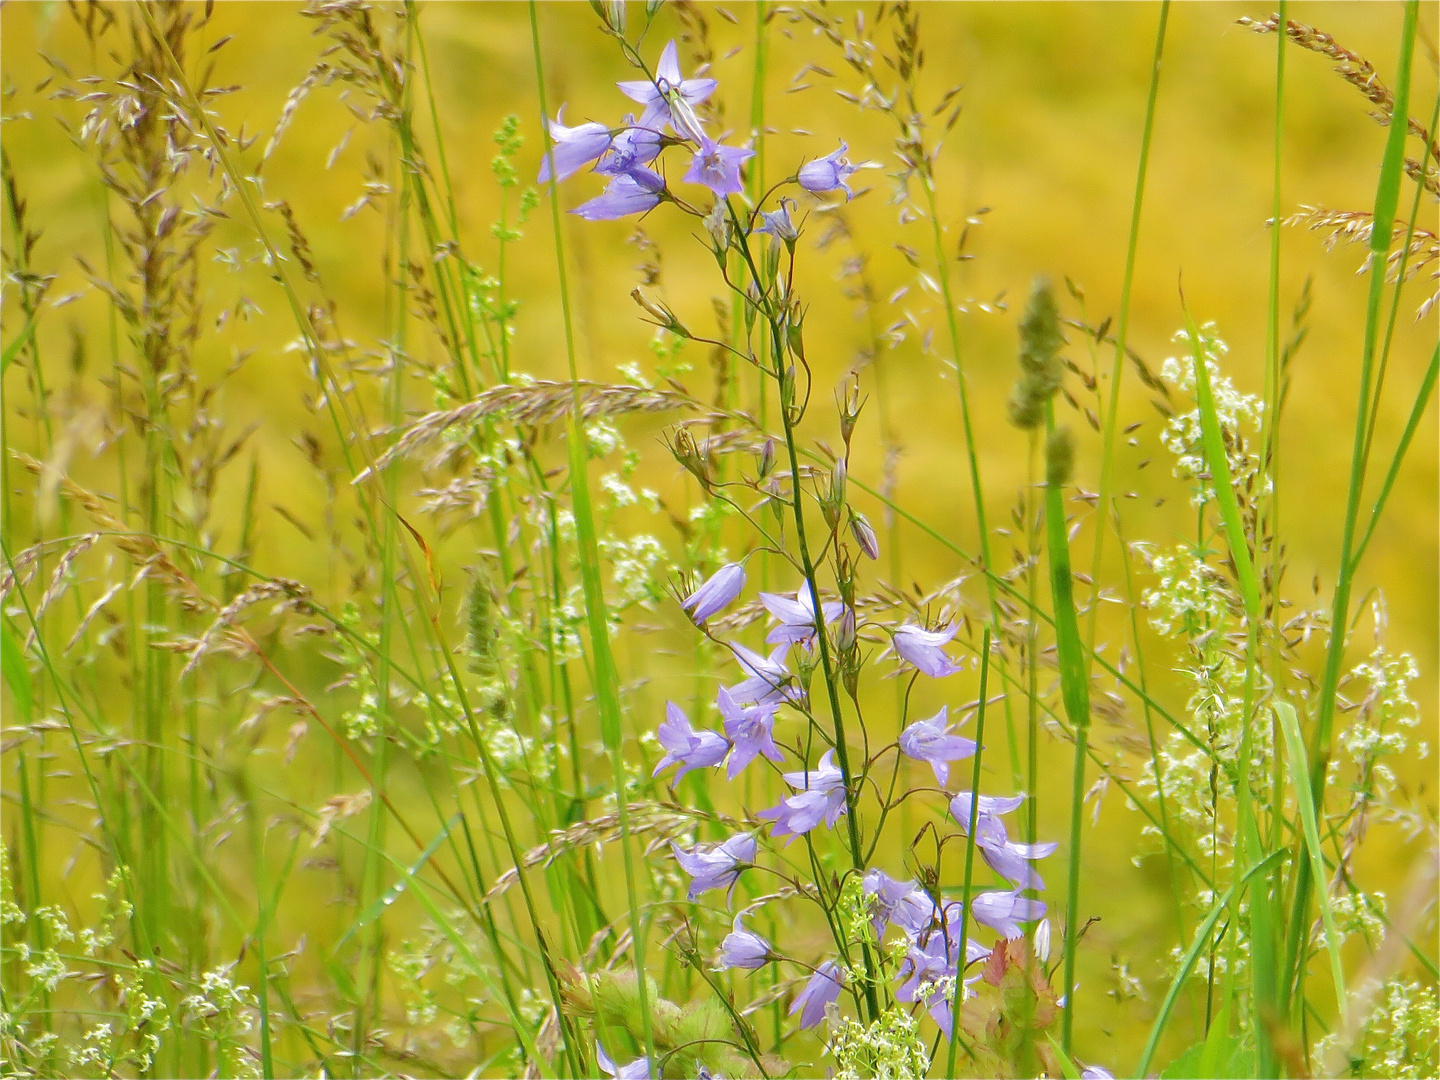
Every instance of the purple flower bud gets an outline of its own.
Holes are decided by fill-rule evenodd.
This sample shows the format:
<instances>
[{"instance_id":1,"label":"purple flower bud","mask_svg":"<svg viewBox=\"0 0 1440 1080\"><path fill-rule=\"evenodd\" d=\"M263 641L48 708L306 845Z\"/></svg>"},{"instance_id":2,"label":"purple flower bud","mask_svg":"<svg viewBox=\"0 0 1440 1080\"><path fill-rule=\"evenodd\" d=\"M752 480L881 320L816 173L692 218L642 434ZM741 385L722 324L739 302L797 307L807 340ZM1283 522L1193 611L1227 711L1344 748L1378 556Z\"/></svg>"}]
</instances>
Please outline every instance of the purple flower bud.
<instances>
[{"instance_id":1,"label":"purple flower bud","mask_svg":"<svg viewBox=\"0 0 1440 1080\"><path fill-rule=\"evenodd\" d=\"M905 625L893 632L893 647L899 657L930 677L937 678L944 677L961 670L960 665L953 663L941 647L952 639L958 631L957 624L952 624L942 631L928 631L917 625Z\"/></svg>"},{"instance_id":2,"label":"purple flower bud","mask_svg":"<svg viewBox=\"0 0 1440 1080\"><path fill-rule=\"evenodd\" d=\"M673 764L682 765L671 783L678 783L689 770L719 765L729 751L731 745L724 737L707 730L696 732L692 729L683 711L672 702L667 702L667 719L658 727L658 739L667 752L651 774L656 777L664 769Z\"/></svg>"},{"instance_id":3,"label":"purple flower bud","mask_svg":"<svg viewBox=\"0 0 1440 1080\"><path fill-rule=\"evenodd\" d=\"M948 781L948 762L968 758L975 753L977 745L973 740L948 734L948 706L943 706L933 718L913 722L899 735L899 748L907 757L930 763L938 784L944 786Z\"/></svg>"},{"instance_id":4,"label":"purple flower bud","mask_svg":"<svg viewBox=\"0 0 1440 1080\"><path fill-rule=\"evenodd\" d=\"M819 966L806 985L796 997L791 1006L788 1015L801 1011L800 1029L805 1030L818 1024L824 1017L827 1007L838 999L842 989L843 973L836 963L827 961Z\"/></svg>"},{"instance_id":5,"label":"purple flower bud","mask_svg":"<svg viewBox=\"0 0 1440 1080\"><path fill-rule=\"evenodd\" d=\"M876 533L862 514L851 511L850 524L852 535L864 554L872 560L878 560L880 552Z\"/></svg>"},{"instance_id":6,"label":"purple flower bud","mask_svg":"<svg viewBox=\"0 0 1440 1080\"><path fill-rule=\"evenodd\" d=\"M596 1048L597 1064L605 1074L618 1080L653 1080L648 1058L643 1057L623 1066L617 1066L608 1056L601 1045L597 1041Z\"/></svg>"},{"instance_id":7,"label":"purple flower bud","mask_svg":"<svg viewBox=\"0 0 1440 1080\"><path fill-rule=\"evenodd\" d=\"M717 700L723 720L726 737L732 742L732 750L727 767L727 779L733 779L759 754L776 763L782 762L782 757L773 740L775 703L743 707L737 704L727 689L723 687L718 690Z\"/></svg>"},{"instance_id":8,"label":"purple flower bud","mask_svg":"<svg viewBox=\"0 0 1440 1080\"><path fill-rule=\"evenodd\" d=\"M705 892L717 888L733 888L740 874L753 863L757 847L754 837L742 833L704 851L698 846L688 853L672 842L672 849L683 870L693 878L688 890L688 898L693 901Z\"/></svg>"},{"instance_id":9,"label":"purple flower bud","mask_svg":"<svg viewBox=\"0 0 1440 1080\"><path fill-rule=\"evenodd\" d=\"M682 607L690 611L693 619L697 624L702 623L734 601L746 584L746 574L741 563L728 563L719 570L682 602Z\"/></svg>"},{"instance_id":10,"label":"purple flower bud","mask_svg":"<svg viewBox=\"0 0 1440 1080\"><path fill-rule=\"evenodd\" d=\"M812 193L823 193L842 188L846 193L847 200L854 195L847 182L848 178L857 169L844 156L848 149L847 144L842 141L838 150L825 157L807 163L800 168L797 179L801 186Z\"/></svg>"},{"instance_id":11,"label":"purple flower bud","mask_svg":"<svg viewBox=\"0 0 1440 1080\"><path fill-rule=\"evenodd\" d=\"M661 202L665 187L663 177L645 167L638 167L613 178L602 195L589 200L569 212L588 220L612 220L650 210Z\"/></svg>"},{"instance_id":12,"label":"purple flower bud","mask_svg":"<svg viewBox=\"0 0 1440 1080\"><path fill-rule=\"evenodd\" d=\"M602 124L589 122L573 127L566 127L561 121L564 109L562 105L554 121L547 121L553 145L542 164L537 181L543 184L551 179L552 171L556 180L564 180L589 162L599 157L611 146L611 131Z\"/></svg>"},{"instance_id":13,"label":"purple flower bud","mask_svg":"<svg viewBox=\"0 0 1440 1080\"><path fill-rule=\"evenodd\" d=\"M723 970L736 967L748 970L755 970L763 966L774 957L770 944L763 937L744 929L741 923L743 913L733 919L732 930L722 941L718 967Z\"/></svg>"},{"instance_id":14,"label":"purple flower bud","mask_svg":"<svg viewBox=\"0 0 1440 1080\"><path fill-rule=\"evenodd\" d=\"M684 179L691 183L702 184L710 189L717 198L740 193L743 189L740 173L740 165L753 155L756 151L722 146L707 136L702 139Z\"/></svg>"}]
</instances>

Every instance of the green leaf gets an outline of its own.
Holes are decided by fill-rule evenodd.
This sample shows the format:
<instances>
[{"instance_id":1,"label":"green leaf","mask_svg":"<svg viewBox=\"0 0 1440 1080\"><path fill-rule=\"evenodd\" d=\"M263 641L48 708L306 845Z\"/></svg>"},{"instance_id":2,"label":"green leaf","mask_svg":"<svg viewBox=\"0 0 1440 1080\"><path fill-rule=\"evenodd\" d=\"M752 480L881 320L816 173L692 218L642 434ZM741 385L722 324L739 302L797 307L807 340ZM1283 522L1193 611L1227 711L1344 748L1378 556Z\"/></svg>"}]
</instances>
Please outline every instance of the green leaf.
<instances>
[{"instance_id":1,"label":"green leaf","mask_svg":"<svg viewBox=\"0 0 1440 1080\"><path fill-rule=\"evenodd\" d=\"M33 696L31 675L25 660L23 650L16 637L11 625L7 619L0 627L0 667L3 671L3 680L9 686L17 704L23 722L27 725L33 721Z\"/></svg>"},{"instance_id":2,"label":"green leaf","mask_svg":"<svg viewBox=\"0 0 1440 1080\"><path fill-rule=\"evenodd\" d=\"M1291 778L1302 823L1305 843L1314 881L1321 884L1327 880L1325 862L1318 829L1318 816L1309 776L1310 772L1304 740L1294 706L1286 702L1275 702L1274 709L1282 730L1287 748ZM1328 888L1317 888L1317 897L1324 926L1337 1002L1345 1003L1347 999L1340 953L1340 939L1336 929Z\"/></svg>"},{"instance_id":3,"label":"green leaf","mask_svg":"<svg viewBox=\"0 0 1440 1080\"><path fill-rule=\"evenodd\" d=\"M5 347L0 357L0 376L2 376L27 342L33 338L38 320L38 311L31 316L14 341Z\"/></svg>"}]
</instances>

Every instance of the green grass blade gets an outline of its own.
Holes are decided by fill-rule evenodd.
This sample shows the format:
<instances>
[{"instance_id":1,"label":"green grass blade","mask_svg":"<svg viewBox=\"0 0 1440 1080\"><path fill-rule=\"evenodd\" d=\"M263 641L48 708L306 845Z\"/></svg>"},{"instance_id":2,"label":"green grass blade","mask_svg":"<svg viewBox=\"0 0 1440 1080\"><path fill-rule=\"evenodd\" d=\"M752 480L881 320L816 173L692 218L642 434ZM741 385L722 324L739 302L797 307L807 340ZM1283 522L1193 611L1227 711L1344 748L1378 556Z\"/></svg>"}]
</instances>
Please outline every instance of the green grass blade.
<instances>
[{"instance_id":1,"label":"green grass blade","mask_svg":"<svg viewBox=\"0 0 1440 1080\"><path fill-rule=\"evenodd\" d=\"M1303 738L1295 708L1287 702L1275 702L1274 709L1284 735L1296 800L1303 828L1303 834L1313 879L1318 883L1326 878L1324 856L1319 835L1317 808L1309 781L1309 766ZM1337 932L1328 889L1320 888L1316 893L1325 930L1337 1004L1344 1010L1347 997L1340 953L1340 937Z\"/></svg>"}]
</instances>

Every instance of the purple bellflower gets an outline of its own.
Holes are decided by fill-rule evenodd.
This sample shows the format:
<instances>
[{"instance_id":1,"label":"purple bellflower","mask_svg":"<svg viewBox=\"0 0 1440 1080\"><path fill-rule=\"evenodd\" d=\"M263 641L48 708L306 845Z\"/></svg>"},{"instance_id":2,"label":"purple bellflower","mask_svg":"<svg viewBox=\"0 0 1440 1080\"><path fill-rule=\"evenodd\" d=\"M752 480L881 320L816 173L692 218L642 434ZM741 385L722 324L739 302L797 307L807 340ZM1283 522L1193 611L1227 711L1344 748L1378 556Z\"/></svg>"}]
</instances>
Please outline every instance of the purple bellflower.
<instances>
[{"instance_id":1,"label":"purple bellflower","mask_svg":"<svg viewBox=\"0 0 1440 1080\"><path fill-rule=\"evenodd\" d=\"M673 764L681 765L672 783L678 783L689 770L719 765L730 750L730 743L717 733L706 730L694 732L683 711L672 702L666 702L667 719L658 727L658 738L666 753L651 775L656 777L663 770Z\"/></svg>"},{"instance_id":2,"label":"purple bellflower","mask_svg":"<svg viewBox=\"0 0 1440 1080\"><path fill-rule=\"evenodd\" d=\"M596 1048L596 1057L598 1066L605 1074L618 1080L651 1080L652 1075L648 1058L643 1057L622 1066L617 1066L608 1056L601 1045L597 1041Z\"/></svg>"},{"instance_id":3,"label":"purple bellflower","mask_svg":"<svg viewBox=\"0 0 1440 1080\"><path fill-rule=\"evenodd\" d=\"M645 107L638 126L657 130L667 123L680 135L699 143L705 136L693 111L693 106L707 100L718 84L713 78L683 79L679 68L676 44L672 39L665 47L656 68L654 80L624 81L617 83L620 92Z\"/></svg>"},{"instance_id":4,"label":"purple bellflower","mask_svg":"<svg viewBox=\"0 0 1440 1080\"><path fill-rule=\"evenodd\" d=\"M759 754L776 763L782 762L782 757L773 740L774 704L743 707L736 703L728 690L723 687L718 690L717 700L724 724L725 734L733 746L727 766L727 779L733 779Z\"/></svg>"},{"instance_id":5,"label":"purple bellflower","mask_svg":"<svg viewBox=\"0 0 1440 1080\"><path fill-rule=\"evenodd\" d=\"M858 168L851 164L845 156L849 146L842 141L838 150L825 157L807 163L801 167L797 175L798 183L808 191L819 194L839 189L845 190L847 200L854 195L848 184L848 178Z\"/></svg>"},{"instance_id":6,"label":"purple bellflower","mask_svg":"<svg viewBox=\"0 0 1440 1080\"><path fill-rule=\"evenodd\" d=\"M908 624L894 631L893 644L896 654L904 661L909 663L925 674L933 678L945 677L961 670L960 665L952 662L942 647L958 633L958 625L952 624L942 631L927 631L918 625Z\"/></svg>"},{"instance_id":7,"label":"purple bellflower","mask_svg":"<svg viewBox=\"0 0 1440 1080\"><path fill-rule=\"evenodd\" d=\"M718 199L731 194L739 194L743 189L740 173L740 165L755 154L754 150L723 146L705 135L694 155L691 165L684 178L687 182L701 184L709 188Z\"/></svg>"},{"instance_id":8,"label":"purple bellflower","mask_svg":"<svg viewBox=\"0 0 1440 1080\"><path fill-rule=\"evenodd\" d=\"M1054 842L1030 844L1010 842L1004 825L999 815L1013 811L1023 802L1025 795L996 798L979 796L976 832L976 845L989 866L1021 889L1044 890L1043 880L1029 863L1052 854L1059 846ZM972 808L972 792L961 792L951 801L950 808L962 830L968 833Z\"/></svg>"},{"instance_id":9,"label":"purple bellflower","mask_svg":"<svg viewBox=\"0 0 1440 1080\"><path fill-rule=\"evenodd\" d=\"M553 172L555 181L564 180L589 162L598 158L612 146L611 130L599 123L589 122L573 127L567 127L562 122L564 107L562 105L554 121L547 121L553 145L541 166L537 182L544 183L550 180Z\"/></svg>"},{"instance_id":10,"label":"purple bellflower","mask_svg":"<svg viewBox=\"0 0 1440 1080\"><path fill-rule=\"evenodd\" d=\"M799 697L799 691L791 683L791 674L783 661L789 647L788 643L779 644L769 657L764 657L742 645L731 642L730 647L747 678L729 689L729 694L735 702L742 704L766 704Z\"/></svg>"},{"instance_id":11,"label":"purple bellflower","mask_svg":"<svg viewBox=\"0 0 1440 1080\"><path fill-rule=\"evenodd\" d=\"M762 603L773 617L779 620L779 625L770 630L766 640L770 644L783 644L798 643L808 648L812 645L816 634L816 618L809 587L805 584L793 596L763 592L759 594ZM825 623L832 623L843 613L844 607L840 601L822 601L821 608Z\"/></svg>"},{"instance_id":12,"label":"purple bellflower","mask_svg":"<svg viewBox=\"0 0 1440 1080\"><path fill-rule=\"evenodd\" d=\"M649 164L658 156L662 148L663 135L660 131L634 126L634 117L628 115L625 119L626 127L612 138L608 148L600 157L594 171L608 175L620 175Z\"/></svg>"},{"instance_id":13,"label":"purple bellflower","mask_svg":"<svg viewBox=\"0 0 1440 1080\"><path fill-rule=\"evenodd\" d=\"M682 608L690 611L692 618L697 624L704 622L733 602L746 585L746 575L742 564L730 563L721 568L682 602Z\"/></svg>"},{"instance_id":14,"label":"purple bellflower","mask_svg":"<svg viewBox=\"0 0 1440 1080\"><path fill-rule=\"evenodd\" d=\"M603 194L572 209L571 213L590 221L613 220L653 209L662 199L665 188L664 178L648 168L637 166L629 171L613 177Z\"/></svg>"},{"instance_id":15,"label":"purple bellflower","mask_svg":"<svg viewBox=\"0 0 1440 1080\"><path fill-rule=\"evenodd\" d=\"M759 819L775 821L771 837L797 836L809 832L824 820L828 828L833 828L841 815L847 811L842 773L832 762L833 749L822 755L819 769L812 771L799 771L782 774L785 780L792 788L801 789L798 794L784 798L779 805L756 815Z\"/></svg>"},{"instance_id":16,"label":"purple bellflower","mask_svg":"<svg viewBox=\"0 0 1440 1080\"><path fill-rule=\"evenodd\" d=\"M842 989L843 972L835 963L828 961L820 965L793 1002L788 1015L801 1011L800 1029L805 1030L818 1024L824 1016L827 1007L838 999Z\"/></svg>"},{"instance_id":17,"label":"purple bellflower","mask_svg":"<svg viewBox=\"0 0 1440 1080\"><path fill-rule=\"evenodd\" d=\"M1082 1080L1114 1080L1113 1075L1108 1071L1100 1066L1091 1065L1084 1068L1080 1073Z\"/></svg>"},{"instance_id":18,"label":"purple bellflower","mask_svg":"<svg viewBox=\"0 0 1440 1080\"><path fill-rule=\"evenodd\" d=\"M789 245L798 238L798 230L791 218L791 209L795 204L793 200L781 198L779 210L768 212L761 211L762 224L754 230L759 233L766 233Z\"/></svg>"},{"instance_id":19,"label":"purple bellflower","mask_svg":"<svg viewBox=\"0 0 1440 1080\"><path fill-rule=\"evenodd\" d=\"M769 943L762 937L742 927L743 913L736 916L732 924L732 932L722 940L719 961L719 969L740 968L747 970L757 970L775 957Z\"/></svg>"},{"instance_id":20,"label":"purple bellflower","mask_svg":"<svg viewBox=\"0 0 1440 1080\"><path fill-rule=\"evenodd\" d=\"M924 941L913 943L903 962L900 974L909 978L895 991L896 1000L907 1003L922 999L927 1010L947 1037L953 1037L953 997L935 984L944 979L959 979L960 954L957 925L954 930L947 932L934 931ZM967 941L965 951L966 964L989 954L990 950L973 941ZM977 976L965 981L972 983Z\"/></svg>"},{"instance_id":21,"label":"purple bellflower","mask_svg":"<svg viewBox=\"0 0 1440 1080\"><path fill-rule=\"evenodd\" d=\"M1017 891L993 891L976 895L971 902L971 913L977 922L994 930L1005 939L1019 937L1023 934L1019 923L1035 921L1043 917L1046 911L1046 904L1038 900L1021 897Z\"/></svg>"},{"instance_id":22,"label":"purple bellflower","mask_svg":"<svg viewBox=\"0 0 1440 1080\"><path fill-rule=\"evenodd\" d=\"M949 734L948 707L943 705L934 717L912 723L899 735L899 748L907 757L930 763L938 784L944 786L948 781L949 762L974 756L977 745L973 740Z\"/></svg>"},{"instance_id":23,"label":"purple bellflower","mask_svg":"<svg viewBox=\"0 0 1440 1080\"><path fill-rule=\"evenodd\" d=\"M882 936L885 923L900 927L911 939L918 937L932 922L936 913L935 904L927 892L913 881L903 882L890 878L883 870L873 869L867 872L863 880L863 891L872 898L872 924L878 940Z\"/></svg>"},{"instance_id":24,"label":"purple bellflower","mask_svg":"<svg viewBox=\"0 0 1440 1080\"><path fill-rule=\"evenodd\" d=\"M753 863L757 848L754 836L742 833L706 850L698 847L688 853L671 842L674 853L683 870L693 878L688 890L688 898L693 901L706 891L717 888L732 889L743 870Z\"/></svg>"}]
</instances>

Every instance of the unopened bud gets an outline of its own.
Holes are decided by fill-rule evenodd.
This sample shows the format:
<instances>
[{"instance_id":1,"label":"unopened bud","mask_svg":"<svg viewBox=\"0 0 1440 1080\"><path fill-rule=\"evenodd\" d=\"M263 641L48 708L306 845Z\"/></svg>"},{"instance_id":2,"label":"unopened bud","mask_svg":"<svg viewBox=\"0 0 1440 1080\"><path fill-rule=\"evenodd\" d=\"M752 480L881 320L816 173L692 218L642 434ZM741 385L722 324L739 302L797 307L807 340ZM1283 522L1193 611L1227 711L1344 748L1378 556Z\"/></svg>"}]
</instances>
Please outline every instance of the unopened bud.
<instances>
[{"instance_id":1,"label":"unopened bud","mask_svg":"<svg viewBox=\"0 0 1440 1080\"><path fill-rule=\"evenodd\" d=\"M1043 963L1049 960L1051 945L1051 925L1049 919L1044 919L1035 927L1033 943L1035 955Z\"/></svg>"},{"instance_id":2,"label":"unopened bud","mask_svg":"<svg viewBox=\"0 0 1440 1080\"><path fill-rule=\"evenodd\" d=\"M843 610L836 629L836 643L837 651L842 654L848 653L855 645L857 637L856 616L853 608L847 605Z\"/></svg>"},{"instance_id":3,"label":"unopened bud","mask_svg":"<svg viewBox=\"0 0 1440 1080\"><path fill-rule=\"evenodd\" d=\"M687 328L679 322L674 312L662 303L647 298L638 286L631 291L631 298L655 320L655 324L679 337L689 339L691 335Z\"/></svg>"},{"instance_id":4,"label":"unopened bud","mask_svg":"<svg viewBox=\"0 0 1440 1080\"><path fill-rule=\"evenodd\" d=\"M762 480L773 470L776 458L775 444L773 438L767 438L761 450L759 466L759 476Z\"/></svg>"},{"instance_id":5,"label":"unopened bud","mask_svg":"<svg viewBox=\"0 0 1440 1080\"><path fill-rule=\"evenodd\" d=\"M831 477L830 499L837 509L844 504L846 492L847 467L846 459L842 458L837 461Z\"/></svg>"},{"instance_id":6,"label":"unopened bud","mask_svg":"<svg viewBox=\"0 0 1440 1080\"><path fill-rule=\"evenodd\" d=\"M879 548L878 541L875 531L864 516L852 510L850 518L850 526L853 537L864 554L872 560L879 560Z\"/></svg>"}]
</instances>

